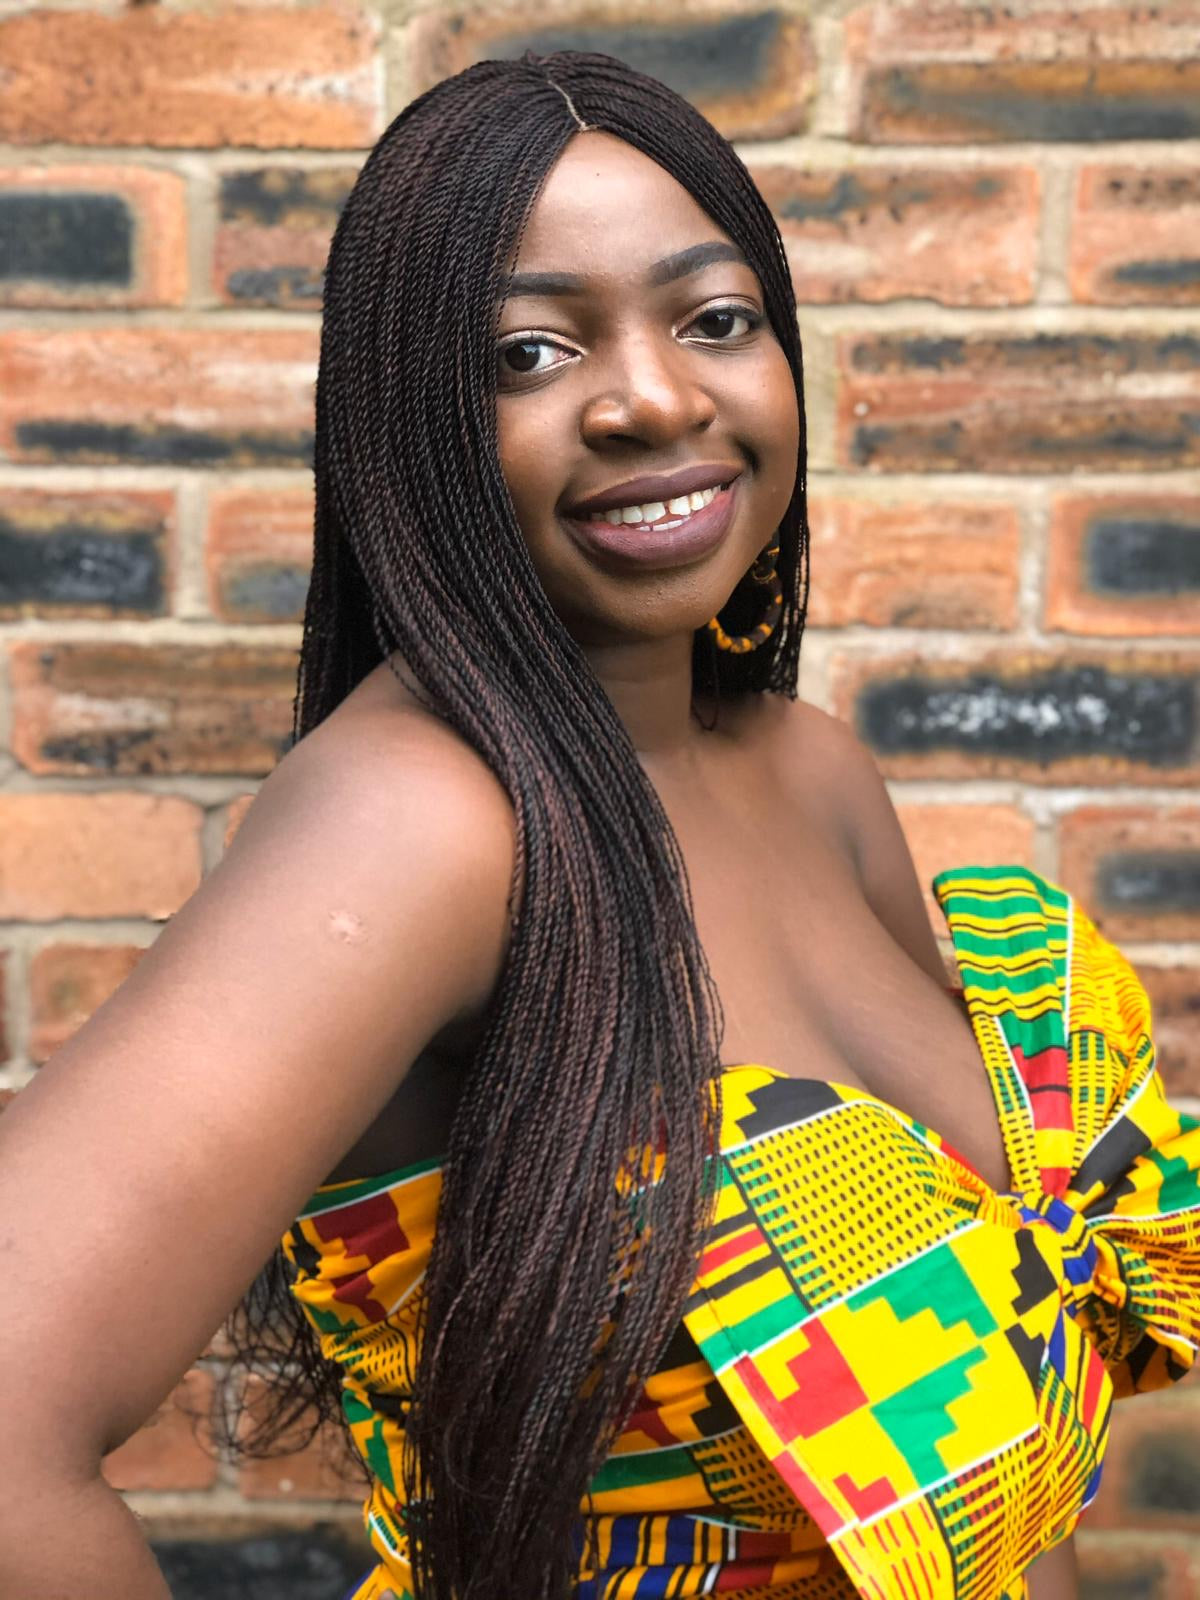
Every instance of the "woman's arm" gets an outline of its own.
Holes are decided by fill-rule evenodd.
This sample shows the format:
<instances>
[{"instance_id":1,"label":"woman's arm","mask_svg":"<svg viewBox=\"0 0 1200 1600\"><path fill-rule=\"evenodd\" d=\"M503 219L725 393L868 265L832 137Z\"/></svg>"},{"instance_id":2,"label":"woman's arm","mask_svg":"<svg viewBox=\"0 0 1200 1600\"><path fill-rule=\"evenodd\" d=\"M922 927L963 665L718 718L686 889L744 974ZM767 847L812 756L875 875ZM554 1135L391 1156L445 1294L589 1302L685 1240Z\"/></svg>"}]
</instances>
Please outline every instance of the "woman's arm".
<instances>
[{"instance_id":1,"label":"woman's arm","mask_svg":"<svg viewBox=\"0 0 1200 1600\"><path fill-rule=\"evenodd\" d=\"M1073 1535L1036 1560L1028 1574L1028 1585L1030 1600L1078 1600L1078 1570Z\"/></svg>"},{"instance_id":2,"label":"woman's arm","mask_svg":"<svg viewBox=\"0 0 1200 1600\"><path fill-rule=\"evenodd\" d=\"M0 1118L0 1230L6 1307L0 1328L0 1594L159 1600L166 1592L134 1522L100 1477L101 1460L155 1412L239 1297L310 1194L383 1107L419 1051L451 1021L479 1014L506 956L514 826L508 798L479 758L427 719L393 714L351 741L331 723L301 742L264 785L224 860L161 934L123 986L53 1058Z\"/></svg>"}]
</instances>

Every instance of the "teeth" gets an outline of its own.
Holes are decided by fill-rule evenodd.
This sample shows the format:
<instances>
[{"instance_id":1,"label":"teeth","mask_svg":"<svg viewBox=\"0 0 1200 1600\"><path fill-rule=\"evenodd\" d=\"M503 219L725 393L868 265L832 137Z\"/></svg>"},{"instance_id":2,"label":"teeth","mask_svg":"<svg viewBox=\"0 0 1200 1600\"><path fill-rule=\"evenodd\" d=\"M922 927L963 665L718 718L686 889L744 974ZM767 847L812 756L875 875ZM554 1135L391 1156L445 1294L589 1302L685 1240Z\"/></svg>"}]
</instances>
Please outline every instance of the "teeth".
<instances>
[{"instance_id":1,"label":"teeth","mask_svg":"<svg viewBox=\"0 0 1200 1600\"><path fill-rule=\"evenodd\" d=\"M722 485L675 497L665 503L660 501L609 509L605 511L591 513L588 520L603 521L613 526L622 525L653 524L668 516L685 517L712 503L720 489L727 486Z\"/></svg>"}]
</instances>

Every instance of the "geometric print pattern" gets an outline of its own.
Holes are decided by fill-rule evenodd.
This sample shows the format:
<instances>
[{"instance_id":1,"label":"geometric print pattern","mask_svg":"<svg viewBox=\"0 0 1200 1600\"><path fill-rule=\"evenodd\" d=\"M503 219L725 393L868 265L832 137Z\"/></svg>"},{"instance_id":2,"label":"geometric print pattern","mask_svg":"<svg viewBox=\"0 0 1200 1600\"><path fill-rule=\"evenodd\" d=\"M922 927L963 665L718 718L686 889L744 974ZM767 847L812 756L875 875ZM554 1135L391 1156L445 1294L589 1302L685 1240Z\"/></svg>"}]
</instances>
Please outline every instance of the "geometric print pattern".
<instances>
[{"instance_id":1,"label":"geometric print pattern","mask_svg":"<svg viewBox=\"0 0 1200 1600\"><path fill-rule=\"evenodd\" d=\"M1012 1193L996 1194L940 1136L867 1092L742 1063L722 1068L723 1117L715 1214L681 1324L596 1480L584 1511L596 1536L597 1570L580 1570L579 1600L714 1594L776 1600L1024 1600L1028 1563L1071 1532L1098 1485L1113 1397L1170 1383L1191 1366L1200 1336L1200 1126L1167 1105L1155 1066L1148 998L1129 964L1064 890L1021 866L953 868L931 881L954 946L964 1000L992 1088L1013 1180ZM423 1277L436 1222L441 1167L433 1161L358 1183L324 1186L285 1237L297 1298L344 1377L345 1415L373 1479L365 1516L377 1563L354 1599L410 1594L399 1467L405 1406L419 1352Z\"/></svg>"}]
</instances>

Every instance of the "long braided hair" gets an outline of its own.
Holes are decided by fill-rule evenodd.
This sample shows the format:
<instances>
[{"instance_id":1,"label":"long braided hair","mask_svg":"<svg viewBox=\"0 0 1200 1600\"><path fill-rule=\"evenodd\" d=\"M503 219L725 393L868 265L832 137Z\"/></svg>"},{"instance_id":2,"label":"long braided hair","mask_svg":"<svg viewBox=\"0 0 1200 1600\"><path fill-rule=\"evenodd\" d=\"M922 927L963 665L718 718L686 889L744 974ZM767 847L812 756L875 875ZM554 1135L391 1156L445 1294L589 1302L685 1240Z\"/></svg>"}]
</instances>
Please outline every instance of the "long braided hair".
<instances>
[{"instance_id":1,"label":"long braided hair","mask_svg":"<svg viewBox=\"0 0 1200 1600\"><path fill-rule=\"evenodd\" d=\"M432 707L490 764L515 806L521 900L508 955L453 1123L428 1274L422 1348L406 1418L404 1473L414 1582L421 1600L561 1600L575 1586L586 1489L677 1323L710 1215L710 1164L719 1126L720 1005L696 932L684 865L672 828L615 710L536 578L499 465L496 431L496 326L508 263L548 171L583 121L638 148L678 180L743 252L761 281L769 322L791 365L803 419L801 359L787 259L771 214L733 148L678 94L607 55L564 52L480 63L440 83L402 110L372 151L343 210L329 256L317 394L315 544L295 707L296 738L314 729L382 659L400 656ZM784 612L771 640L747 656L717 655L707 628L695 634L693 684L723 697L768 690L794 698L808 582L803 427L794 493L778 533ZM301 1370L302 1382L281 1390L277 1419L289 1420L287 1398L337 1414L339 1374L320 1358L277 1259L247 1310ZM738 586L721 618L736 631L755 591ZM658 1152L651 1176L630 1152Z\"/></svg>"}]
</instances>

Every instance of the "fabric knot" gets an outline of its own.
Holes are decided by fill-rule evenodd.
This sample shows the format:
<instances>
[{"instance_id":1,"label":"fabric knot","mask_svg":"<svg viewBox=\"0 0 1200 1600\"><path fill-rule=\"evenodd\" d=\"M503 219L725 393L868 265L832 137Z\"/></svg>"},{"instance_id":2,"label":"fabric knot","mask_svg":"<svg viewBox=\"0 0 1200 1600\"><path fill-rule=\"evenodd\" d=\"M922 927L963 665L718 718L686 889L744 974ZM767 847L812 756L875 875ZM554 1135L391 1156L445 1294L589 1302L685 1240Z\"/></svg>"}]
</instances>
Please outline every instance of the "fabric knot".
<instances>
[{"instance_id":1,"label":"fabric knot","mask_svg":"<svg viewBox=\"0 0 1200 1600\"><path fill-rule=\"evenodd\" d=\"M1063 1263L1064 1280L1070 1291L1070 1304L1072 1308L1100 1288L1095 1279L1100 1260L1100 1254L1090 1223L1085 1216L1061 1198L1039 1191L1027 1191L1022 1194L1011 1195L1023 1222L1031 1225L1049 1227L1059 1237Z\"/></svg>"}]
</instances>

